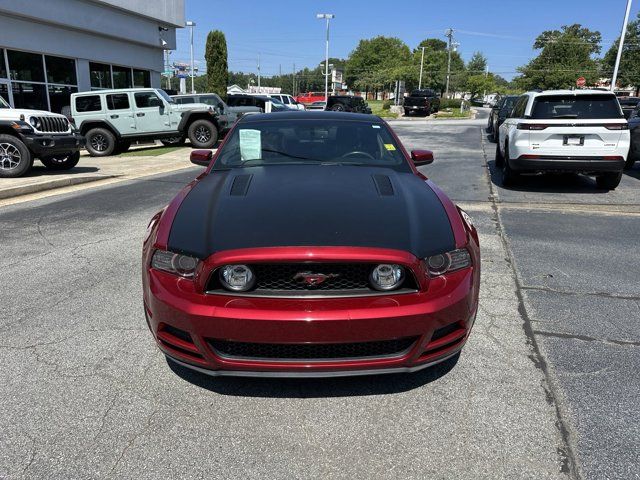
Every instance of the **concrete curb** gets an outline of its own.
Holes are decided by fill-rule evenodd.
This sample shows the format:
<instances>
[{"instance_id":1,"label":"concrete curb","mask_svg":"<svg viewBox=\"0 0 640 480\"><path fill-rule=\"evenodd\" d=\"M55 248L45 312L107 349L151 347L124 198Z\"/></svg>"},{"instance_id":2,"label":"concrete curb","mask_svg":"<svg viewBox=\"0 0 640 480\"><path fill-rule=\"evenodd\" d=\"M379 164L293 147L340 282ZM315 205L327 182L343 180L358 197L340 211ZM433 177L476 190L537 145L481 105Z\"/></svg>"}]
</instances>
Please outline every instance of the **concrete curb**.
<instances>
[{"instance_id":1,"label":"concrete curb","mask_svg":"<svg viewBox=\"0 0 640 480\"><path fill-rule=\"evenodd\" d=\"M108 179L117 177L121 175L106 175L90 175L58 178L54 178L48 181L1 189L0 190L0 199L4 199L31 194L54 189L81 184Z\"/></svg>"}]
</instances>

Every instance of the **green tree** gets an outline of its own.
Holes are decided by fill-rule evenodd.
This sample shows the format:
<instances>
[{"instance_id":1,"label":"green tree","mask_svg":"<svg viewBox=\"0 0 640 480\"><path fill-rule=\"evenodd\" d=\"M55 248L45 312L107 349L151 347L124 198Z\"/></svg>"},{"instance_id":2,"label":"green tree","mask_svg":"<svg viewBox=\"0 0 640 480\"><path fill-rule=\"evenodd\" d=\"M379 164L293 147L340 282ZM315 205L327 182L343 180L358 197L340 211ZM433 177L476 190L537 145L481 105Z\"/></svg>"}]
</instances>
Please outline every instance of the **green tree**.
<instances>
[{"instance_id":1,"label":"green tree","mask_svg":"<svg viewBox=\"0 0 640 480\"><path fill-rule=\"evenodd\" d=\"M465 86L467 91L469 92L472 98L484 92L490 93L496 91L496 83L493 75L491 74L487 75L483 74L477 74L475 75L471 75L467 78Z\"/></svg>"},{"instance_id":2,"label":"green tree","mask_svg":"<svg viewBox=\"0 0 640 480\"><path fill-rule=\"evenodd\" d=\"M487 67L487 59L482 53L477 51L473 55L467 64L466 68L468 73L472 76L477 74L484 73Z\"/></svg>"},{"instance_id":3,"label":"green tree","mask_svg":"<svg viewBox=\"0 0 640 480\"><path fill-rule=\"evenodd\" d=\"M370 88L378 90L388 86L406 74L406 68L411 62L411 53L409 48L400 38L379 36L371 39L361 40L356 48L350 55L345 66L345 78L348 85L353 88L364 89Z\"/></svg>"},{"instance_id":4,"label":"green tree","mask_svg":"<svg viewBox=\"0 0 640 480\"><path fill-rule=\"evenodd\" d=\"M634 21L629 22L626 34L617 80L618 85L626 86L630 85L636 88L636 93L640 88L640 12ZM605 54L602 61L603 71L603 76L610 78L612 77L619 44L620 36Z\"/></svg>"},{"instance_id":5,"label":"green tree","mask_svg":"<svg viewBox=\"0 0 640 480\"><path fill-rule=\"evenodd\" d=\"M537 88L546 89L568 88L576 85L577 78L584 76L588 84L594 84L600 76L598 61L592 57L600 52L601 33L597 31L592 31L577 24L562 26L560 30L545 31L536 38L533 48L541 52L526 65L517 69L522 74L515 79L516 86L526 90Z\"/></svg>"},{"instance_id":6,"label":"green tree","mask_svg":"<svg viewBox=\"0 0 640 480\"><path fill-rule=\"evenodd\" d=\"M227 55L227 48L226 39L224 33L218 30L210 31L207 37L205 56L207 64L207 92L216 93L222 98L226 100L228 82L229 78Z\"/></svg>"},{"instance_id":7,"label":"green tree","mask_svg":"<svg viewBox=\"0 0 640 480\"><path fill-rule=\"evenodd\" d=\"M446 82L448 59L447 43L439 39L430 38L422 41L413 51L412 60L413 67L412 74L408 82L413 88L417 88L421 59L422 47L425 47L422 87L431 88L439 92L443 96L446 86ZM452 50L451 55L451 68L450 91L455 91L460 89L464 83L465 75L465 66L463 60L458 52Z\"/></svg>"}]
</instances>

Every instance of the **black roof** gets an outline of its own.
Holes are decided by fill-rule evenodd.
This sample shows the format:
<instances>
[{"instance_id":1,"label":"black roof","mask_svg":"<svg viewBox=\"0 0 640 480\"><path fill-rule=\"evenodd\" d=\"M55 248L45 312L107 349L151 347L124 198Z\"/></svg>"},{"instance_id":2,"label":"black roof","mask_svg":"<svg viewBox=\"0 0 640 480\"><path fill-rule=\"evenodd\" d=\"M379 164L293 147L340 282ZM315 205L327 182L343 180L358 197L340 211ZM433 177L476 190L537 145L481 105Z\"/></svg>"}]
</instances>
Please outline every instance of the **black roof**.
<instances>
[{"instance_id":1,"label":"black roof","mask_svg":"<svg viewBox=\"0 0 640 480\"><path fill-rule=\"evenodd\" d=\"M245 115L237 122L242 123L249 123L273 120L314 120L321 119L325 120L360 121L374 123L382 123L381 118L375 115L346 112L322 111L311 111L291 110L293 111Z\"/></svg>"}]
</instances>

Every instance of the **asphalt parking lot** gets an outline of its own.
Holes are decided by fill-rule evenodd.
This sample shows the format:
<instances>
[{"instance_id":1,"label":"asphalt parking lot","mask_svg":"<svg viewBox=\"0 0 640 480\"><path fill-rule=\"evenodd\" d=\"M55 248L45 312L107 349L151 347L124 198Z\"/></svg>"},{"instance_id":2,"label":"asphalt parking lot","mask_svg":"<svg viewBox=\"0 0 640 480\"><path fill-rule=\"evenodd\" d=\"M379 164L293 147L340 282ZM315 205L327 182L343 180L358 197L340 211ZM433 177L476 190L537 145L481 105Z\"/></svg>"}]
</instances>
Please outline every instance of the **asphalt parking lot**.
<instances>
[{"instance_id":1,"label":"asphalt parking lot","mask_svg":"<svg viewBox=\"0 0 640 480\"><path fill-rule=\"evenodd\" d=\"M477 121L391 122L407 147L434 149L436 162L422 169L473 217L480 231L483 262L480 309L474 330L460 359L413 375L308 380L209 378L169 365L154 344L143 317L140 280L140 246L148 220L200 171L197 167L0 207L2 308L0 312L0 478L533 478L637 478L640 467L639 345L640 291L637 239L640 234L640 164L626 175L616 192L597 191L594 181L578 176L535 177L513 189L504 189L493 164L494 145L484 138L485 110Z\"/></svg>"}]
</instances>

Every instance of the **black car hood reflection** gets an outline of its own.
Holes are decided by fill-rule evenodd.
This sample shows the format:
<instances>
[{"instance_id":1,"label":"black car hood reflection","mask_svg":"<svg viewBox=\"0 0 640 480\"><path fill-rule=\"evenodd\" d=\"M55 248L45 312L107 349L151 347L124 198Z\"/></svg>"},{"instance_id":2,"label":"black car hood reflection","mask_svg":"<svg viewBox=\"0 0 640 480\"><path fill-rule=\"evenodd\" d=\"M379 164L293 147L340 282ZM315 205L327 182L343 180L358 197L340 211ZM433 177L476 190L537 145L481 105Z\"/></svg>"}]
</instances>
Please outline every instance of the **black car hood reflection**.
<instances>
[{"instance_id":1,"label":"black car hood reflection","mask_svg":"<svg viewBox=\"0 0 640 480\"><path fill-rule=\"evenodd\" d=\"M389 168L335 165L275 165L213 172L197 183L183 201L176 214L169 237L169 249L203 258L220 251L246 248L288 246L343 246L387 248L407 251L420 258L455 249L454 237L448 217L438 197L420 178L411 173L401 173Z\"/></svg>"}]
</instances>

